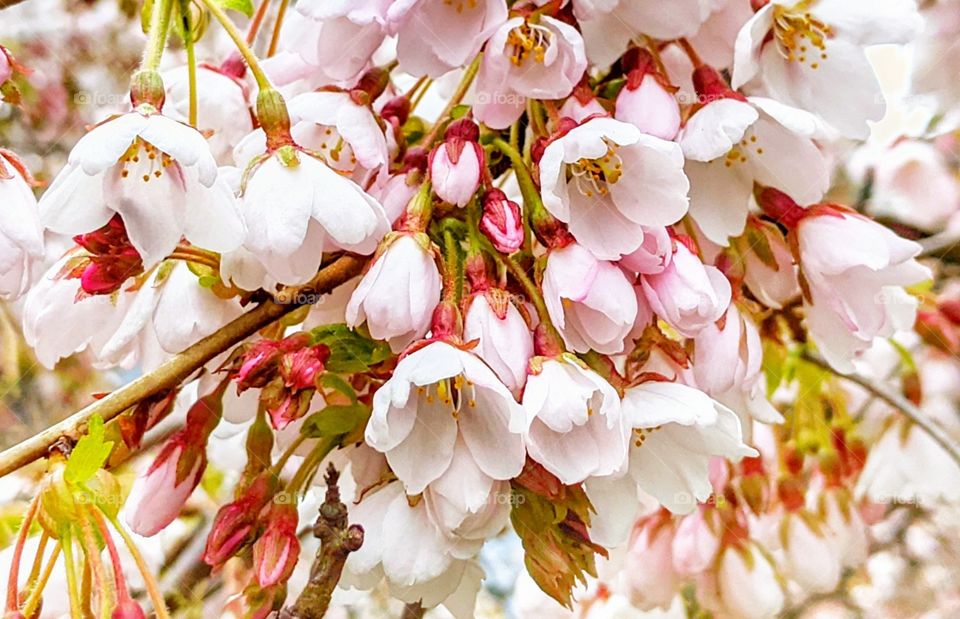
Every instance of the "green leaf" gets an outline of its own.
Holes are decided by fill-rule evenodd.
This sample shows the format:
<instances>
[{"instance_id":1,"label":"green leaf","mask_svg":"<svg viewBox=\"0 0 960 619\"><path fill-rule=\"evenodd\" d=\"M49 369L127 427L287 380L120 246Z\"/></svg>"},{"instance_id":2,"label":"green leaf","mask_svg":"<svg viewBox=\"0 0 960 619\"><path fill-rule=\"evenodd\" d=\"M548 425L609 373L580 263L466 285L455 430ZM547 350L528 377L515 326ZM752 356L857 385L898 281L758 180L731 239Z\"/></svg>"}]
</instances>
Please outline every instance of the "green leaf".
<instances>
[{"instance_id":1,"label":"green leaf","mask_svg":"<svg viewBox=\"0 0 960 619\"><path fill-rule=\"evenodd\" d=\"M365 424L370 414L370 409L364 404L352 404L350 405L331 405L318 412L311 415L305 420L301 430L302 435L312 438L331 437L349 433L361 424Z\"/></svg>"},{"instance_id":2,"label":"green leaf","mask_svg":"<svg viewBox=\"0 0 960 619\"><path fill-rule=\"evenodd\" d=\"M88 423L87 434L79 440L68 459L64 473L65 480L70 483L80 485L91 479L103 466L111 454L114 443L104 439L105 433L104 422L101 416L95 414Z\"/></svg>"},{"instance_id":3,"label":"green leaf","mask_svg":"<svg viewBox=\"0 0 960 619\"><path fill-rule=\"evenodd\" d=\"M372 366L382 362L391 356L390 348L385 342L375 341L366 337L343 324L334 324L315 328L312 332L314 343L323 343L330 349L330 356L325 365L328 371L338 373L353 373L366 371Z\"/></svg>"},{"instance_id":4,"label":"green leaf","mask_svg":"<svg viewBox=\"0 0 960 619\"><path fill-rule=\"evenodd\" d=\"M320 383L323 387L337 391L348 397L352 403L357 404L357 396L355 391L349 383L341 377L336 374L326 372L320 375Z\"/></svg>"},{"instance_id":5,"label":"green leaf","mask_svg":"<svg viewBox=\"0 0 960 619\"><path fill-rule=\"evenodd\" d=\"M253 7L252 0L217 0L217 4L223 8L229 10L233 10L241 13L248 17L251 17L253 12Z\"/></svg>"}]
</instances>

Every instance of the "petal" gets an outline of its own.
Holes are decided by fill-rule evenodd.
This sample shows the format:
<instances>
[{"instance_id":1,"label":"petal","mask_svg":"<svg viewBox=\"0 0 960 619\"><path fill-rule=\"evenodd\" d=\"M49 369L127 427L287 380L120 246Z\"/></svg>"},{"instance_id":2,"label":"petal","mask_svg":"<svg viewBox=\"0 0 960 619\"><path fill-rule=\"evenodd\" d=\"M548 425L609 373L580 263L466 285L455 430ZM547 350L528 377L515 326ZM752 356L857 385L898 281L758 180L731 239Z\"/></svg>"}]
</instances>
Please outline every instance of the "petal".
<instances>
[{"instance_id":1,"label":"petal","mask_svg":"<svg viewBox=\"0 0 960 619\"><path fill-rule=\"evenodd\" d=\"M80 166L87 175L99 174L115 164L148 123L148 117L138 112L129 112L96 126L76 143L68 158L68 164Z\"/></svg>"}]
</instances>

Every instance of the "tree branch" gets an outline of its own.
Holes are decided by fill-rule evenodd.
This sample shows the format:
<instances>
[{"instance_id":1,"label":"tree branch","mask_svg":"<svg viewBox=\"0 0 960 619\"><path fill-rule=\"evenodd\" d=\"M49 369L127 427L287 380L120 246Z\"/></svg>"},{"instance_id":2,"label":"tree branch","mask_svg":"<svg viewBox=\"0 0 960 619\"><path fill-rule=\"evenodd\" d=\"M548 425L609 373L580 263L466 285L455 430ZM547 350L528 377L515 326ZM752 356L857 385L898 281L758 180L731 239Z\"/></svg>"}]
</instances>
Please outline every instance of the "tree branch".
<instances>
[{"instance_id":1,"label":"tree branch","mask_svg":"<svg viewBox=\"0 0 960 619\"><path fill-rule=\"evenodd\" d=\"M66 419L0 453L0 478L46 455L49 448L61 437L79 438L90 418L98 414L107 422L142 400L176 386L213 358L256 332L311 301L313 296L326 293L359 274L365 263L365 258L344 255L317 273L313 280L304 286L285 289L277 297L291 302L282 304L271 301L264 302L173 357L148 374L144 375L75 413Z\"/></svg>"},{"instance_id":2,"label":"tree branch","mask_svg":"<svg viewBox=\"0 0 960 619\"><path fill-rule=\"evenodd\" d=\"M16 5L24 0L0 0L0 10Z\"/></svg>"},{"instance_id":3,"label":"tree branch","mask_svg":"<svg viewBox=\"0 0 960 619\"><path fill-rule=\"evenodd\" d=\"M858 385L879 399L885 402L899 411L913 422L942 448L960 467L960 448L940 425L926 416L917 406L899 394L882 384L856 374L840 374L835 372L825 360L808 352L803 352L802 359L834 373L844 379Z\"/></svg>"}]
</instances>

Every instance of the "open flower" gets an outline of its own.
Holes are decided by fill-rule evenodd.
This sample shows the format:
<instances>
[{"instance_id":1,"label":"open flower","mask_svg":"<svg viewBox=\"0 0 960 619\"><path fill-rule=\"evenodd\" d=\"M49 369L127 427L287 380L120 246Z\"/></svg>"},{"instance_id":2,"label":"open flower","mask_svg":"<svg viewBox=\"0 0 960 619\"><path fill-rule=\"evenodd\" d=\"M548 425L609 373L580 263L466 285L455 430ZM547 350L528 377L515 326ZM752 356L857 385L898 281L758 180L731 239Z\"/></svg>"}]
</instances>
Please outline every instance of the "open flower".
<instances>
[{"instance_id":1,"label":"open flower","mask_svg":"<svg viewBox=\"0 0 960 619\"><path fill-rule=\"evenodd\" d=\"M853 361L873 344L875 337L891 337L898 329L909 329L914 322L918 302L902 288L931 278L930 271L913 259L922 251L919 244L899 237L884 226L853 212L829 207L813 207L797 224L796 233L799 246L801 271L807 286L804 305L811 336L826 360L839 371L850 372L854 369Z\"/></svg>"},{"instance_id":2,"label":"open flower","mask_svg":"<svg viewBox=\"0 0 960 619\"><path fill-rule=\"evenodd\" d=\"M402 358L391 378L375 393L372 416L366 430L366 443L382 452L409 494L418 494L443 475L454 462L454 446L460 436L477 469L492 480L506 480L518 475L523 466L525 454L521 432L524 425L522 410L509 391L486 364L472 354L438 340Z\"/></svg>"},{"instance_id":3,"label":"open flower","mask_svg":"<svg viewBox=\"0 0 960 619\"><path fill-rule=\"evenodd\" d=\"M441 280L427 237L403 234L392 239L372 263L352 295L346 309L346 322L351 326L357 326L366 321L370 333L374 338L388 341L393 351L398 352L428 331L433 312L440 300Z\"/></svg>"},{"instance_id":4,"label":"open flower","mask_svg":"<svg viewBox=\"0 0 960 619\"><path fill-rule=\"evenodd\" d=\"M357 103L348 92L334 91L307 92L292 98L288 104L292 124L291 133L297 143L320 154L329 167L359 183L363 183L373 173L377 173L389 160L386 136L369 106Z\"/></svg>"},{"instance_id":5,"label":"open flower","mask_svg":"<svg viewBox=\"0 0 960 619\"><path fill-rule=\"evenodd\" d=\"M691 513L698 502L705 502L713 492L709 476L710 457L719 456L736 461L746 456L757 456L757 451L743 443L741 425L735 413L698 390L679 383L652 381L625 390L622 409L625 423L635 430L631 442L629 472L639 487L656 498L667 508L676 513Z\"/></svg>"},{"instance_id":6,"label":"open flower","mask_svg":"<svg viewBox=\"0 0 960 619\"><path fill-rule=\"evenodd\" d=\"M574 12L580 22L587 44L587 53L592 62L600 66L608 66L619 56L630 41L642 33L657 39L671 39L695 35L708 14L712 3L704 0L677 0L670 4L670 11L663 10L663 5L657 0L573 0ZM542 5L547 0L539 0Z\"/></svg>"},{"instance_id":7,"label":"open flower","mask_svg":"<svg viewBox=\"0 0 960 619\"><path fill-rule=\"evenodd\" d=\"M540 161L540 177L544 205L553 216L566 223L578 242L602 259L614 260L637 249L643 241L643 226L666 226L677 222L687 212L689 183L683 171L683 155L678 145L643 133L635 126L609 118L592 118L550 142Z\"/></svg>"},{"instance_id":8,"label":"open flower","mask_svg":"<svg viewBox=\"0 0 960 619\"><path fill-rule=\"evenodd\" d=\"M804 111L761 97L744 98L726 87L718 73L710 67L702 66L695 73L694 79L699 95L709 101L690 117L681 134L680 144L687 159L685 170L690 180L690 214L703 232L712 241L726 246L729 237L738 236L743 232L755 183L776 187L801 204L810 204L821 200L829 185L830 175L826 159L811 138L819 126L816 118Z\"/></svg>"},{"instance_id":9,"label":"open flower","mask_svg":"<svg viewBox=\"0 0 960 619\"><path fill-rule=\"evenodd\" d=\"M386 37L386 14L389 3L382 0L306 0L296 4L295 11L284 25L283 37L286 54L278 55L275 63L268 63L266 68L279 78L278 84L285 84L307 76L319 85L333 82L342 85L352 85L367 67L374 53Z\"/></svg>"},{"instance_id":10,"label":"open flower","mask_svg":"<svg viewBox=\"0 0 960 619\"><path fill-rule=\"evenodd\" d=\"M110 119L97 126L79 140L71 152L66 165L39 201L41 220L46 227L61 234L76 235L93 231L105 225L115 213L122 217L131 242L149 269L174 249L182 237L203 248L221 252L234 250L242 243L245 229L233 194L218 174L216 162L205 139L199 131L162 115L145 104L136 110Z\"/></svg>"},{"instance_id":11,"label":"open flower","mask_svg":"<svg viewBox=\"0 0 960 619\"><path fill-rule=\"evenodd\" d=\"M527 98L548 99L560 99L570 94L583 75L587 65L580 33L572 26L547 16L542 16L537 19L518 17L510 19L495 32L488 41L477 78L477 100L473 110L477 120L494 129L506 129L522 115Z\"/></svg>"},{"instance_id":12,"label":"open flower","mask_svg":"<svg viewBox=\"0 0 960 619\"><path fill-rule=\"evenodd\" d=\"M324 251L344 250L366 255L373 253L382 237L389 231L389 224L382 206L353 181L344 177L318 157L296 146L284 146L259 158L248 173L241 197L242 207L248 230L244 245L263 265L271 277L284 284L302 284L316 274ZM277 208L277 196L284 196L284 208Z\"/></svg>"},{"instance_id":13,"label":"open flower","mask_svg":"<svg viewBox=\"0 0 960 619\"><path fill-rule=\"evenodd\" d=\"M819 0L813 3L794 0L770 0L742 27L736 41L732 86L738 88L757 78L763 91L778 101L816 114L846 137L862 139L869 135L868 121L879 121L883 116L886 108L880 84L865 54L864 46L908 42L923 26L914 2L900 1L874 3L839 0Z\"/></svg>"},{"instance_id":14,"label":"open flower","mask_svg":"<svg viewBox=\"0 0 960 619\"><path fill-rule=\"evenodd\" d=\"M20 296L30 284L32 273L43 255L43 235L38 216L36 200L28 183L28 174L14 154L0 148L0 204L4 204L0 219L0 298L12 298ZM0 57L5 58L4 53L0 49Z\"/></svg>"},{"instance_id":15,"label":"open flower","mask_svg":"<svg viewBox=\"0 0 960 619\"><path fill-rule=\"evenodd\" d=\"M590 477L609 475L621 469L626 460L628 430L621 419L620 400L615 389L597 373L585 367L574 357L565 354L555 358L535 357L531 362L531 372L524 390L522 402L529 424L525 438L530 457L567 485L579 483Z\"/></svg>"},{"instance_id":16,"label":"open flower","mask_svg":"<svg viewBox=\"0 0 960 619\"><path fill-rule=\"evenodd\" d=\"M638 313L637 299L630 281L619 267L612 263L596 259L589 251L576 243L554 250L549 253L543 279L544 298L552 321L560 332L567 346L575 352L587 352L592 349L605 354L623 353L627 337L633 328Z\"/></svg>"}]
</instances>

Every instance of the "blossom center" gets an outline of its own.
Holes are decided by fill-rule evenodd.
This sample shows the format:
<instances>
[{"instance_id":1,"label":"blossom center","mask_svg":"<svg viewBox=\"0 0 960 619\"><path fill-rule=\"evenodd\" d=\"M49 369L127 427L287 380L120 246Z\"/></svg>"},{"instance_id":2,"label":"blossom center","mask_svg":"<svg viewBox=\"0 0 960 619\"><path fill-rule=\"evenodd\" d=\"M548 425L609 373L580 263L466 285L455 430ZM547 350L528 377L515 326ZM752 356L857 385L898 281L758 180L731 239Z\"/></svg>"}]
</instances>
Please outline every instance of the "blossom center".
<instances>
[{"instance_id":1,"label":"blossom center","mask_svg":"<svg viewBox=\"0 0 960 619\"><path fill-rule=\"evenodd\" d=\"M752 127L746 131L742 140L731 148L727 153L724 159L724 163L725 167L730 168L736 165L747 163L752 156L764 155L764 149Z\"/></svg>"},{"instance_id":2,"label":"blossom center","mask_svg":"<svg viewBox=\"0 0 960 619\"><path fill-rule=\"evenodd\" d=\"M445 5L453 7L458 14L462 13L466 9L473 9L477 7L477 0L443 0Z\"/></svg>"},{"instance_id":3,"label":"blossom center","mask_svg":"<svg viewBox=\"0 0 960 619\"><path fill-rule=\"evenodd\" d=\"M833 28L807 11L810 1L802 1L791 7L776 5L773 10L774 39L779 53L788 62L798 62L802 64L809 64L810 68L816 70L819 66L820 61L827 59L827 41L834 35Z\"/></svg>"},{"instance_id":4,"label":"blossom center","mask_svg":"<svg viewBox=\"0 0 960 619\"><path fill-rule=\"evenodd\" d=\"M477 407L475 384L468 380L462 375L458 375L450 379L445 379L424 387L417 387L418 394L428 405L439 405L448 407L453 418L457 420L465 402L468 408Z\"/></svg>"},{"instance_id":5,"label":"blossom center","mask_svg":"<svg viewBox=\"0 0 960 619\"><path fill-rule=\"evenodd\" d=\"M576 187L581 194L589 198L595 195L606 196L609 192L609 185L615 184L622 175L623 160L617 153L618 146L604 137L604 141L608 148L606 154L600 158L590 159L582 158L569 165L568 169Z\"/></svg>"},{"instance_id":6,"label":"blossom center","mask_svg":"<svg viewBox=\"0 0 960 619\"><path fill-rule=\"evenodd\" d=\"M317 153L329 167L342 174L352 174L357 166L357 159L350 143L346 141L335 127L323 125L316 125L314 136Z\"/></svg>"},{"instance_id":7,"label":"blossom center","mask_svg":"<svg viewBox=\"0 0 960 619\"><path fill-rule=\"evenodd\" d=\"M153 178L160 178L163 174L163 170L174 163L174 159L151 144L138 138L131 145L118 161L121 168L120 173L121 178L128 178L139 179L143 182L148 182Z\"/></svg>"},{"instance_id":8,"label":"blossom center","mask_svg":"<svg viewBox=\"0 0 960 619\"><path fill-rule=\"evenodd\" d=\"M647 436L658 430L660 430L662 426L658 426L651 428L637 428L633 430L634 436L634 445L637 447L642 447L646 440Z\"/></svg>"},{"instance_id":9,"label":"blossom center","mask_svg":"<svg viewBox=\"0 0 960 619\"><path fill-rule=\"evenodd\" d=\"M552 31L542 26L525 22L509 31L507 42L512 48L511 61L515 66L522 66L528 57L532 57L534 62L542 64L544 61L552 40Z\"/></svg>"}]
</instances>

